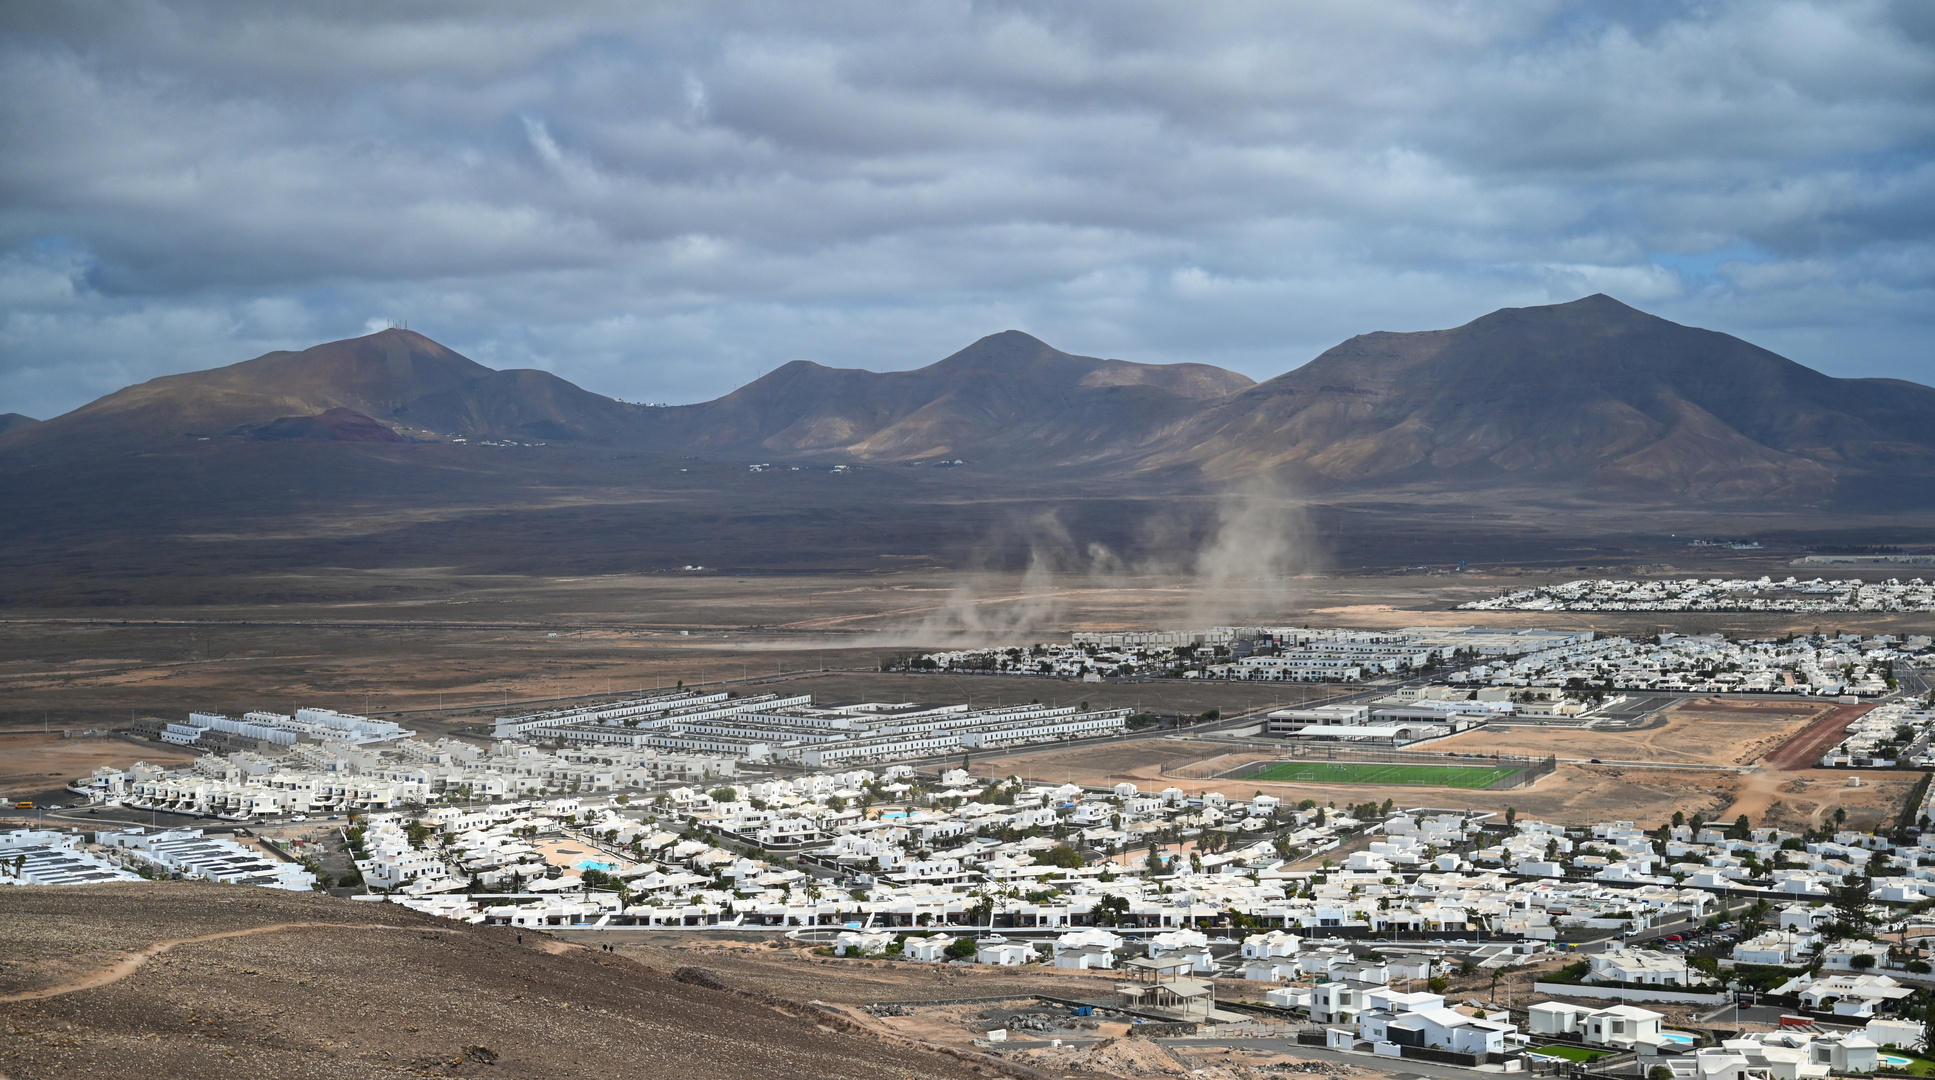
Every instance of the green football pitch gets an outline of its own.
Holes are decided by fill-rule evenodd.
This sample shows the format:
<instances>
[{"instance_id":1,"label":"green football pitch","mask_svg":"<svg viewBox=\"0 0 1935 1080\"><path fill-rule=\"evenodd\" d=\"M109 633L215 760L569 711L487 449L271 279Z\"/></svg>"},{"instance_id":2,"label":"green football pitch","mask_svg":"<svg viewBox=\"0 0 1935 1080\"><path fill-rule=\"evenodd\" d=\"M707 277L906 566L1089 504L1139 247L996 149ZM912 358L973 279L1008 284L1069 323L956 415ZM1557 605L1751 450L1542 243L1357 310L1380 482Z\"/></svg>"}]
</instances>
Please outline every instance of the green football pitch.
<instances>
[{"instance_id":1,"label":"green football pitch","mask_svg":"<svg viewBox=\"0 0 1935 1080\"><path fill-rule=\"evenodd\" d=\"M1491 787L1520 771L1515 767L1484 767L1389 764L1323 761L1270 762L1244 775L1241 779L1287 782L1429 786L1476 789Z\"/></svg>"}]
</instances>

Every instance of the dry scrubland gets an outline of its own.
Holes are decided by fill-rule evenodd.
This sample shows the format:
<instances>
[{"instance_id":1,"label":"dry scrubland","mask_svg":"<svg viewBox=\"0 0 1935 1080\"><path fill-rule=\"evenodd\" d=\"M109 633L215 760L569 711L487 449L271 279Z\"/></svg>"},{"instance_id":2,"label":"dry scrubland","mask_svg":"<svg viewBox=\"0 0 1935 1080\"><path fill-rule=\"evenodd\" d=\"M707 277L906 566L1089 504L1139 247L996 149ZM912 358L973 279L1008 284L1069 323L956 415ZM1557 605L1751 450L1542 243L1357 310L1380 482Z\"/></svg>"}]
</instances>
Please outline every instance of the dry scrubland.
<instances>
[{"instance_id":1,"label":"dry scrubland","mask_svg":"<svg viewBox=\"0 0 1935 1080\"><path fill-rule=\"evenodd\" d=\"M410 570L329 570L265 577L249 588L290 602L79 612L6 609L0 621L0 728L89 727L125 721L131 711L175 716L195 707L234 712L308 704L397 716L429 735L479 736L481 722L518 702L728 679L737 687L810 692L823 700L1060 701L1193 714L1214 708L1229 716L1324 697L1331 688L1169 682L1083 684L1049 679L878 674L882 659L917 649L1054 638L1070 630L1204 625L1239 618L1319 625L1398 626L1416 623L1546 626L1641 634L1659 630L1657 614L1459 613L1455 603L1523 583L1629 569L1581 547L1579 566L1491 567L1476 574L1315 576L1201 586L1167 576L970 574L916 568L869 574L653 574L554 578L466 575ZM1866 773L1864 788L1846 789L1844 774L1776 771L1766 754L1784 745L1802 765L1804 728L1818 705L1778 702L1768 706L1721 703L1679 709L1665 726L1618 733L1523 727L1460 736L1437 749L1760 769L1745 773L1568 764L1532 788L1503 792L1245 783L1290 798L1504 808L1556 819L1664 818L1677 809L1769 815L1781 824L1811 824L1841 805L1856 822L1881 821L1912 777ZM1147 741L1074 753L1050 750L976 762L990 772L1046 779L1189 786L1241 762L1240 756L1194 771L1186 766L1212 753L1186 744ZM10 788L87 773L87 753L125 753L90 740L93 748L7 744ZM1815 629L1815 621L1775 615L1673 615L1673 630L1760 635ZM1678 550L1679 572L1736 575L1784 572L1784 557ZM1820 630L1925 631L1923 616L1831 617ZM128 747L153 761L173 752Z\"/></svg>"},{"instance_id":2,"label":"dry scrubland","mask_svg":"<svg viewBox=\"0 0 1935 1080\"><path fill-rule=\"evenodd\" d=\"M254 578L253 592L279 601L87 609L0 607L0 727L92 725L125 719L131 710L287 708L293 701L381 713L444 708L453 724L499 711L503 702L830 668L871 671L897 652L999 641L1004 644L1062 637L1070 630L1194 626L1241 620L1392 628L1417 623L1574 627L1626 633L1655 633L1658 617L1634 614L1458 612L1454 604L1529 583L1568 579L1584 571L1502 569L1459 575L1307 576L1203 585L1170 576L973 574L914 569L858 574L739 575L661 574L566 577L461 575L431 571L329 569ZM1812 628L1812 622L1778 615L1675 615L1673 630L1764 635ZM1181 694L1215 708L1276 695L1268 690L1133 690L1140 695ZM1028 680L975 680L965 693L1053 697L1055 684ZM1836 618L1822 629L1914 632L1925 617ZM1699 573L1785 572L1780 559L1720 559Z\"/></svg>"},{"instance_id":3,"label":"dry scrubland","mask_svg":"<svg viewBox=\"0 0 1935 1080\"><path fill-rule=\"evenodd\" d=\"M139 609L106 614L0 609L0 727L91 726L126 720L132 711L287 709L297 702L386 715L410 709L412 722L463 727L518 701L836 669L853 674L820 682L812 691L834 698L891 695L930 700L1098 695L1169 712L1303 700L1311 691L1173 685L1095 689L1053 680L962 677L870 679L885 660L904 652L984 642L1011 629L1025 642L1065 636L1069 629L1207 624L1227 615L1220 603L1189 588L1147 582L1024 584L1018 577L910 572L881 575L750 577L660 575L577 579L464 579L460 596L408 601Z\"/></svg>"}]
</instances>

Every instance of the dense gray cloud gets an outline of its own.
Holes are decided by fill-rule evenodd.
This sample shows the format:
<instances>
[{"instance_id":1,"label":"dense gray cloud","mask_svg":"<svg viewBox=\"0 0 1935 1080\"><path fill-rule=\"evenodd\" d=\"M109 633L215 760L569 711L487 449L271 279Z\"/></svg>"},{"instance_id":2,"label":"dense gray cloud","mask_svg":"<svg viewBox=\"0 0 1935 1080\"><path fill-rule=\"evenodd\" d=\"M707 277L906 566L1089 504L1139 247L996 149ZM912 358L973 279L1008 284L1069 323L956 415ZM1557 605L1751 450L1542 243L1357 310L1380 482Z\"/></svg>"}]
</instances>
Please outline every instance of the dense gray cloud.
<instances>
[{"instance_id":1,"label":"dense gray cloud","mask_svg":"<svg viewBox=\"0 0 1935 1080\"><path fill-rule=\"evenodd\" d=\"M920 366L986 333L1019 327L1072 351L1149 361L1204 360L1268 378L1357 332L1451 326L1501 306L1554 302L1601 290L1668 317L1737 334L1835 374L1935 379L1935 18L1922 3L1448 4L1439 0L1250 5L946 3L898 4L73 3L6 7L0 81L0 411L55 414L128 382L408 322L492 366L538 366L631 401L710 398L793 358L878 369Z\"/></svg>"}]
</instances>

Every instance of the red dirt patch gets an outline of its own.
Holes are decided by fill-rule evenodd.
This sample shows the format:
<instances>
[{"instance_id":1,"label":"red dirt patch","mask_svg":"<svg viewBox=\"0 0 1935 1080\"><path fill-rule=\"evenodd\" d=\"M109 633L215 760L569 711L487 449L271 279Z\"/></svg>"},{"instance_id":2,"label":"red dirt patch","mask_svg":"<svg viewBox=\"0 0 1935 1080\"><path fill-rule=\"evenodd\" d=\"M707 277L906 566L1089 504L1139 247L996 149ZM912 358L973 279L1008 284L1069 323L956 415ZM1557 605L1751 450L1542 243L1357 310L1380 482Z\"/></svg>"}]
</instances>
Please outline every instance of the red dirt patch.
<instances>
[{"instance_id":1,"label":"red dirt patch","mask_svg":"<svg viewBox=\"0 0 1935 1080\"><path fill-rule=\"evenodd\" d=\"M1852 722L1875 707L1871 704L1842 706L1797 732L1763 758L1764 765L1783 771L1797 771L1813 768L1827 749L1839 742Z\"/></svg>"}]
</instances>

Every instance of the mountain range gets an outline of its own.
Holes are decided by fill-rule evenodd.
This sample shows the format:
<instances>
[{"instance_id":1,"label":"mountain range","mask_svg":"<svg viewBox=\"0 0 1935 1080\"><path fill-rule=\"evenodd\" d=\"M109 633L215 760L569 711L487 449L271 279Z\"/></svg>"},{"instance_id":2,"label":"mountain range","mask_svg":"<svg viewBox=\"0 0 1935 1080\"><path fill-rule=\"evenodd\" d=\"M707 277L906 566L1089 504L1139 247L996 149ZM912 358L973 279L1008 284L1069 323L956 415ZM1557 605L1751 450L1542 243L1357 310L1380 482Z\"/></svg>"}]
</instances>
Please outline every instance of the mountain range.
<instances>
[{"instance_id":1,"label":"mountain range","mask_svg":"<svg viewBox=\"0 0 1935 1080\"><path fill-rule=\"evenodd\" d=\"M1207 364L1154 365L1070 355L1016 330L991 335L926 368L880 373L792 361L725 397L691 406L641 406L598 395L542 370L490 370L420 334L398 329L134 385L43 423L10 414L0 425L0 458L46 464L216 440L393 444L498 442L862 465L959 460L984 472L1226 484L1264 475L1307 491L1511 489L1581 498L1648 498L1821 504L1845 484L1924 490L1935 473L1935 389L1898 380L1831 378L1732 336L1671 323L1599 294L1561 305L1499 310L1453 330L1360 335L1263 384Z\"/></svg>"}]
</instances>

